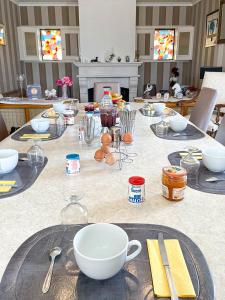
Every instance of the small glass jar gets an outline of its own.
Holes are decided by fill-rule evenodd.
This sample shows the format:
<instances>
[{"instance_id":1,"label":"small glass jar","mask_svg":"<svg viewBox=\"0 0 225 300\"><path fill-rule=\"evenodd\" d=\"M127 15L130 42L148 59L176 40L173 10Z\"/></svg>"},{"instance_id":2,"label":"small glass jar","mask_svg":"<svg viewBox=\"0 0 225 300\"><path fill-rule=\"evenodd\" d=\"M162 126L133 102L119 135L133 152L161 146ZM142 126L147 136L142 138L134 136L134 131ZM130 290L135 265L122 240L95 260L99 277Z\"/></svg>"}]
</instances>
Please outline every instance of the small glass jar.
<instances>
[{"instance_id":1,"label":"small glass jar","mask_svg":"<svg viewBox=\"0 0 225 300\"><path fill-rule=\"evenodd\" d=\"M164 167L162 170L162 190L163 196L167 199L171 201L178 201L183 200L184 196L184 192L187 184L187 173L185 169L179 166L170 166L168 167Z\"/></svg>"},{"instance_id":2,"label":"small glass jar","mask_svg":"<svg viewBox=\"0 0 225 300\"><path fill-rule=\"evenodd\" d=\"M135 204L139 204L143 202L145 198L145 180L143 177L135 176L134 176L129 178L128 195L128 201L131 203Z\"/></svg>"},{"instance_id":3,"label":"small glass jar","mask_svg":"<svg viewBox=\"0 0 225 300\"><path fill-rule=\"evenodd\" d=\"M75 123L75 114L74 110L65 110L63 113L66 126L67 125L74 125Z\"/></svg>"},{"instance_id":4,"label":"small glass jar","mask_svg":"<svg viewBox=\"0 0 225 300\"><path fill-rule=\"evenodd\" d=\"M80 158L79 154L70 154L66 155L66 174L69 175L76 175L80 173Z\"/></svg>"}]
</instances>

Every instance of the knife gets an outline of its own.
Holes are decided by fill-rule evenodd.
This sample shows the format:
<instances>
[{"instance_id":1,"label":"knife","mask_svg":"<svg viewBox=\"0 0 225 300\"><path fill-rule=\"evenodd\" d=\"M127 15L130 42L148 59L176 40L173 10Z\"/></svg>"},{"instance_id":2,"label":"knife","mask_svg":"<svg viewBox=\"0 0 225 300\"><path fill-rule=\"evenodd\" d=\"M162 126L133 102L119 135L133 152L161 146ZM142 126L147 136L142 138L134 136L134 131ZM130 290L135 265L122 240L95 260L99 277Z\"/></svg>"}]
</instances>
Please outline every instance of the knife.
<instances>
[{"instance_id":1,"label":"knife","mask_svg":"<svg viewBox=\"0 0 225 300\"><path fill-rule=\"evenodd\" d=\"M177 293L172 275L171 270L169 263L165 246L163 235L163 233L159 233L158 236L158 242L161 256L163 265L165 269L168 282L169 287L171 294L171 300L179 300Z\"/></svg>"},{"instance_id":2,"label":"knife","mask_svg":"<svg viewBox=\"0 0 225 300\"><path fill-rule=\"evenodd\" d=\"M1 184L0 182L0 187L19 187L15 184Z\"/></svg>"}]
</instances>

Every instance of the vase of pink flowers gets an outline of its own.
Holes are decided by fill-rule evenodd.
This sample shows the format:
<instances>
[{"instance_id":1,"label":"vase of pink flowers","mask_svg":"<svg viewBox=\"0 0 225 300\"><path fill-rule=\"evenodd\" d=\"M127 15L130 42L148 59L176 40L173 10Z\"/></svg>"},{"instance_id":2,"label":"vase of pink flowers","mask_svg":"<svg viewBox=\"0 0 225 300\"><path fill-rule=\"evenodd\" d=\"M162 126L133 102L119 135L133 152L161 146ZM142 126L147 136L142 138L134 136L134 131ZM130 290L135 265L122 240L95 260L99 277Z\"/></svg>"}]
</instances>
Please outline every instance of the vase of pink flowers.
<instances>
[{"instance_id":1,"label":"vase of pink flowers","mask_svg":"<svg viewBox=\"0 0 225 300\"><path fill-rule=\"evenodd\" d=\"M68 87L71 87L73 84L72 78L68 76L66 76L61 79L56 80L56 85L62 87L62 98L64 99L68 99Z\"/></svg>"}]
</instances>

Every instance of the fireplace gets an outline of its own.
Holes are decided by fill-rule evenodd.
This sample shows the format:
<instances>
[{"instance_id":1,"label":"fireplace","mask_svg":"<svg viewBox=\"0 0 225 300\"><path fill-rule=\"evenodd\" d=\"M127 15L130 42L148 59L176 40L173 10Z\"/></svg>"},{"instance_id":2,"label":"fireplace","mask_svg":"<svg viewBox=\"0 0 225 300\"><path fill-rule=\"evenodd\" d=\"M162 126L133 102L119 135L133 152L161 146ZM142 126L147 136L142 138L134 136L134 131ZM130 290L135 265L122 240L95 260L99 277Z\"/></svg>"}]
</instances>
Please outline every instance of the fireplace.
<instances>
[{"instance_id":1,"label":"fireplace","mask_svg":"<svg viewBox=\"0 0 225 300\"><path fill-rule=\"evenodd\" d=\"M123 100L126 100L124 101L129 102L129 89L127 88L122 87L120 90L121 90L121 95L123 96ZM93 102L94 96L94 88L89 88L88 91L88 102Z\"/></svg>"},{"instance_id":2,"label":"fireplace","mask_svg":"<svg viewBox=\"0 0 225 300\"><path fill-rule=\"evenodd\" d=\"M79 70L79 75L78 75L80 91L80 101L83 102L93 101L93 88L95 82L105 82L107 85L107 82L119 82L121 87L121 93L126 101L133 101L133 98L137 96L137 88L139 75L138 70L142 63L132 62L130 63L74 63Z\"/></svg>"}]
</instances>

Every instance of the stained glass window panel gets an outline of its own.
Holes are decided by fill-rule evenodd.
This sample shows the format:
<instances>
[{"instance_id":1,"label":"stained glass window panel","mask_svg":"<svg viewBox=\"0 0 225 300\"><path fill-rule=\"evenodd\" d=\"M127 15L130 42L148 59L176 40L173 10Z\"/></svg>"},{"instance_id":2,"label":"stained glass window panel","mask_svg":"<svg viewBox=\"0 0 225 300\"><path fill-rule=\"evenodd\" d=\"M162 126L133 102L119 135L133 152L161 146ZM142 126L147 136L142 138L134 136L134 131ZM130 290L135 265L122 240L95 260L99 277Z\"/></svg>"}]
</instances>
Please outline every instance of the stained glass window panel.
<instances>
[{"instance_id":1,"label":"stained glass window panel","mask_svg":"<svg viewBox=\"0 0 225 300\"><path fill-rule=\"evenodd\" d=\"M5 26L0 24L0 45L5 45L6 44L5 37Z\"/></svg>"},{"instance_id":2,"label":"stained glass window panel","mask_svg":"<svg viewBox=\"0 0 225 300\"><path fill-rule=\"evenodd\" d=\"M174 55L175 35L175 30L171 29L157 29L156 31L155 29L154 42L154 60L172 60L174 59Z\"/></svg>"},{"instance_id":3,"label":"stained glass window panel","mask_svg":"<svg viewBox=\"0 0 225 300\"><path fill-rule=\"evenodd\" d=\"M45 30L41 30L41 49L42 59L45 61L57 61L62 60L62 44L61 31L57 29L49 29Z\"/></svg>"}]
</instances>

